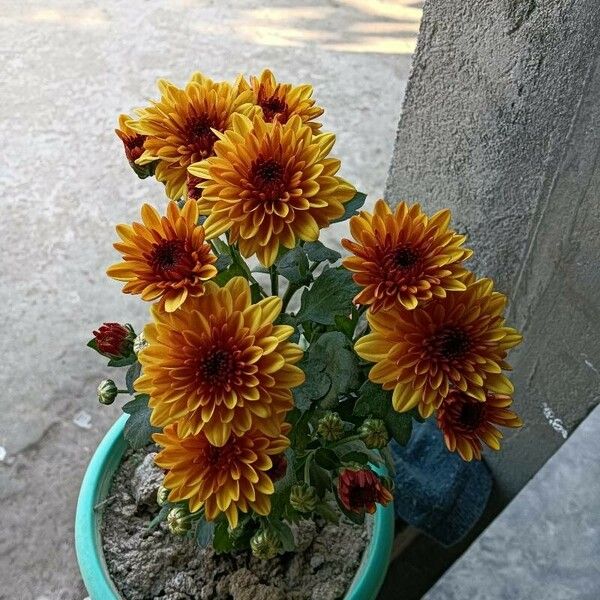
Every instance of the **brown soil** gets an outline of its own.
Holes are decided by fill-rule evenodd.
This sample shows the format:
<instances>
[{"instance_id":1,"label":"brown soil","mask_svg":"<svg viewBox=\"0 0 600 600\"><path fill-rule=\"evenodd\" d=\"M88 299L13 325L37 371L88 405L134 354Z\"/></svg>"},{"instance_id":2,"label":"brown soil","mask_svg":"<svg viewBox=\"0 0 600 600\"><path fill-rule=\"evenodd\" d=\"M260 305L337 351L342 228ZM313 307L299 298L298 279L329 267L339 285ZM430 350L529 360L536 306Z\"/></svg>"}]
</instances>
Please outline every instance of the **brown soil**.
<instances>
[{"instance_id":1,"label":"brown soil","mask_svg":"<svg viewBox=\"0 0 600 600\"><path fill-rule=\"evenodd\" d=\"M199 549L194 540L173 536L163 523L150 533L147 526L159 509L155 501L157 488L163 473L153 465L152 454L143 450L128 453L115 476L104 510L102 532L105 557L112 578L125 600L334 600L342 598L359 565L370 534L370 526L362 527L345 521L337 525L304 521L293 528L298 548L296 553L285 553L270 561L257 560L247 552L239 552L231 555L217 554L210 548Z\"/></svg>"}]
</instances>

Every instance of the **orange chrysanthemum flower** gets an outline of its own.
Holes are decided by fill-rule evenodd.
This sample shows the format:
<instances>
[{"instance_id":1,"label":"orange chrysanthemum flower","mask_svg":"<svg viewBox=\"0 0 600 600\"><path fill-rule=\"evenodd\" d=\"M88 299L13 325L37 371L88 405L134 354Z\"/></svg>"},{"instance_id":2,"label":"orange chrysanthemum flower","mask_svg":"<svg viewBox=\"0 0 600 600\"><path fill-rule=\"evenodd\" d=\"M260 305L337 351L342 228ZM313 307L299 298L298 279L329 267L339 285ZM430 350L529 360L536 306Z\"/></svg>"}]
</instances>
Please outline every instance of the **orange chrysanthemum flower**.
<instances>
[{"instance_id":1,"label":"orange chrysanthemum flower","mask_svg":"<svg viewBox=\"0 0 600 600\"><path fill-rule=\"evenodd\" d=\"M364 211L350 219L350 231L356 242L344 238L341 245L355 255L344 259L343 265L353 273L353 280L363 288L354 300L356 304L370 305L373 312L383 309L388 309L397 303L410 310L435 297L444 297L447 291L464 290L466 286L463 281L468 272L462 265L462 261L470 257L473 251L461 247L466 238L448 229L451 216L450 210L439 211L431 217L422 212L419 203L410 207L402 201L393 213L382 199L376 203L373 215Z\"/></svg>"},{"instance_id":2,"label":"orange chrysanthemum flower","mask_svg":"<svg viewBox=\"0 0 600 600\"><path fill-rule=\"evenodd\" d=\"M273 73L268 69L263 71L259 77L251 76L249 84L244 78L240 78L239 87L241 91L252 90L254 103L261 108L264 121L271 122L276 119L281 123L285 123L294 115L299 116L304 123L311 127L313 133L317 133L322 125L314 120L322 115L324 111L321 107L317 106L312 98L313 88L307 84L297 86L287 83L277 83Z\"/></svg>"},{"instance_id":3,"label":"orange chrysanthemum flower","mask_svg":"<svg viewBox=\"0 0 600 600\"><path fill-rule=\"evenodd\" d=\"M149 405L152 409L151 423L159 428L179 420L179 432L182 436L193 435L203 432L213 446L224 446L231 435L242 435L254 425L270 436L277 435L285 413L293 407L292 389L304 381L304 372L295 365L302 357L302 350L295 344L286 341L293 332L293 326L272 324L281 312L282 300L277 297L268 297L253 305L248 281L241 277L234 277L222 289L212 282L207 282L204 296L190 299L181 310L169 314L153 309L154 323L147 325L143 333L149 344L138 356L144 373L135 383L135 389L150 396Z\"/></svg>"},{"instance_id":4,"label":"orange chrysanthemum flower","mask_svg":"<svg viewBox=\"0 0 600 600\"><path fill-rule=\"evenodd\" d=\"M143 223L134 222L131 226L122 224L117 226L117 232L122 240L113 246L122 254L123 262L108 267L107 274L114 279L126 282L122 292L132 294L141 294L142 300L151 301L159 299L161 308L169 313L175 311L189 298L201 295L204 291L204 282L216 275L218 271L214 265L216 258L211 251L210 245L205 242L205 234L202 225L197 225L198 217L196 202L188 201L180 211L176 202L170 202L167 208L166 216L161 218L157 210L147 204L143 205L141 213Z\"/></svg>"},{"instance_id":5,"label":"orange chrysanthemum flower","mask_svg":"<svg viewBox=\"0 0 600 600\"><path fill-rule=\"evenodd\" d=\"M480 461L481 457L482 442L494 450L500 450L500 441L503 435L494 425L512 428L522 427L522 421L510 408L513 399L508 395L487 393L485 402L481 402L468 396L459 390L452 389L436 411L437 424L443 433L446 446L452 452L457 452L463 460L470 461L474 458Z\"/></svg>"},{"instance_id":6,"label":"orange chrysanthemum flower","mask_svg":"<svg viewBox=\"0 0 600 600\"><path fill-rule=\"evenodd\" d=\"M129 121L129 126L137 132L147 137L144 143L145 151L137 161L140 166L158 160L155 173L157 179L166 184L166 193L172 199L177 199L183 196L186 191L187 166L210 156L213 152L213 146L217 139L215 131L222 132L230 128L232 116L238 112L252 113L256 110L253 104L252 92L248 91L240 93L236 87L224 82L216 83L196 72L192 77L189 83L182 89L165 80L159 80L158 85L161 97L149 107L136 110L139 119Z\"/></svg>"},{"instance_id":7,"label":"orange chrysanthemum flower","mask_svg":"<svg viewBox=\"0 0 600 600\"><path fill-rule=\"evenodd\" d=\"M133 119L124 113L119 116L119 127L114 131L123 143L127 160L132 164L141 157L144 151L144 143L146 136L139 134L130 127L129 122Z\"/></svg>"},{"instance_id":8,"label":"orange chrysanthemum flower","mask_svg":"<svg viewBox=\"0 0 600 600\"><path fill-rule=\"evenodd\" d=\"M396 411L403 412L418 406L421 416L428 417L448 395L452 386L483 402L487 399L484 389L497 394L512 394L513 386L501 370L511 368L505 361L508 350L519 343L522 337L516 330L505 326L503 312L507 297L493 290L493 282L488 279L474 280L473 276L466 278L467 290L460 292L450 292L446 297L430 301L424 306L408 311L399 306L366 315L372 332L357 341L355 349L359 356L376 364L368 374L371 381L381 384L385 390L393 390L392 402Z\"/></svg>"},{"instance_id":9,"label":"orange chrysanthemum flower","mask_svg":"<svg viewBox=\"0 0 600 600\"><path fill-rule=\"evenodd\" d=\"M241 253L246 257L256 254L262 265L270 266L274 263L280 246L294 248L298 240L313 241L318 238L320 229L344 214L344 204L354 196L355 190L351 185L335 175L340 167L340 160L327 157L336 139L332 133L313 136L311 129L296 115L284 124L277 122L267 123L258 115L253 120L238 114L233 117L232 130L219 135L220 139L214 146L215 156L190 167L191 174L204 180L200 185L203 191L199 204L200 213L208 216L205 225L207 237L212 239L228 230L230 243L238 243Z\"/></svg>"},{"instance_id":10,"label":"orange chrysanthemum flower","mask_svg":"<svg viewBox=\"0 0 600 600\"><path fill-rule=\"evenodd\" d=\"M170 490L169 501L176 502L187 500L192 513L203 507L205 519L212 521L221 513L225 514L232 529L238 525L238 513L251 510L260 515L267 516L271 510L270 496L274 491L273 482L267 473L273 465L273 458L286 450L290 443L283 433L289 432L289 425L284 423L280 434L269 436L255 428L240 436L232 435L222 447L213 446L203 432L190 436L182 435L179 422L166 427L162 433L154 434L153 440L163 448L155 458L156 465L168 471L164 480L164 486Z\"/></svg>"}]
</instances>

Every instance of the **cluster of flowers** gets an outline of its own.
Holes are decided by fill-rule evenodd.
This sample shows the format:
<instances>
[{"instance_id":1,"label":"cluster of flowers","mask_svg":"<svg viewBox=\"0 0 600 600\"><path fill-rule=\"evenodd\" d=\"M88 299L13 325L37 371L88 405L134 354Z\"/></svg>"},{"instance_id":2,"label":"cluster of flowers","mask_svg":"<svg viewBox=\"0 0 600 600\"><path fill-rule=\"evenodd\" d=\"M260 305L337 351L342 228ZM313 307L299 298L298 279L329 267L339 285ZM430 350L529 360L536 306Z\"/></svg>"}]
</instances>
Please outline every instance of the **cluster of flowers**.
<instances>
[{"instance_id":1,"label":"cluster of flowers","mask_svg":"<svg viewBox=\"0 0 600 600\"><path fill-rule=\"evenodd\" d=\"M392 481L369 466L381 459L391 437L404 444L393 419L436 417L448 448L466 460L481 458L482 442L498 450L501 434L494 425L517 427L522 423L510 409L512 386L505 375L507 350L521 341L518 333L504 325L505 298L488 279L477 280L462 264L472 252L462 246L466 238L449 229L450 213L446 210L429 217L416 205L399 204L394 211L378 200L373 213L357 212L365 198L338 174L341 161L329 155L336 138L314 121L324 112L312 98L312 87L278 83L267 70L259 77L216 83L197 72L184 88L159 80L160 99L137 111L135 117L120 115L118 132L133 170L142 178L153 175L164 184L169 200L164 216L148 204L141 208L141 222L117 226L122 261L108 268L108 276L125 283L122 291L152 302L150 322L139 337L128 324L106 323L96 331L89 345L105 356L111 366L128 366L127 388L136 398L123 407L126 412L147 411L147 433L161 448L155 463L167 471L159 496L172 531L182 533L193 530L199 540L211 538L218 549L246 547L265 559L290 546L285 523L314 513L336 519L327 501L333 497L344 514L359 518L392 500ZM341 242L351 254L335 267L340 255L317 241L321 229L348 217L353 239ZM99 386L100 401L111 403L120 391L110 379ZM303 291L300 309L293 313L287 307L297 291ZM269 274L271 294L262 289L260 273ZM244 259L254 257L261 265L252 271ZM280 279L288 280L286 292L279 297Z\"/></svg>"}]
</instances>

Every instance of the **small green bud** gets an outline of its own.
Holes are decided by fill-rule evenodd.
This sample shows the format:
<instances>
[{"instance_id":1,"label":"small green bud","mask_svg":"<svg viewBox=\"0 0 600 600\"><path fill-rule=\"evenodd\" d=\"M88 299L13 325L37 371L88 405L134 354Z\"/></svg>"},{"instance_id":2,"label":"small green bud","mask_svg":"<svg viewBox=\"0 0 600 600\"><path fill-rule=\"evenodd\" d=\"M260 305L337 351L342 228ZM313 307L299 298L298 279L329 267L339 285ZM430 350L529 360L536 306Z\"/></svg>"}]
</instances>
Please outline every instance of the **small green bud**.
<instances>
[{"instance_id":1,"label":"small green bud","mask_svg":"<svg viewBox=\"0 0 600 600\"><path fill-rule=\"evenodd\" d=\"M160 485L157 491L157 496L156 500L158 505L162 507L163 506L167 503L170 490L165 487L162 485Z\"/></svg>"},{"instance_id":2,"label":"small green bud","mask_svg":"<svg viewBox=\"0 0 600 600\"><path fill-rule=\"evenodd\" d=\"M344 426L343 422L337 413L333 412L328 412L318 421L317 432L320 437L327 441L335 441L341 438L344 433Z\"/></svg>"},{"instance_id":3,"label":"small green bud","mask_svg":"<svg viewBox=\"0 0 600 600\"><path fill-rule=\"evenodd\" d=\"M183 535L189 531L191 527L191 522L187 517L189 516L189 512L184 507L178 507L171 509L167 516L167 524L171 533L175 535Z\"/></svg>"},{"instance_id":4,"label":"small green bud","mask_svg":"<svg viewBox=\"0 0 600 600\"><path fill-rule=\"evenodd\" d=\"M304 513L311 513L316 509L319 499L317 492L315 488L305 483L293 485L290 491L290 505L299 512Z\"/></svg>"},{"instance_id":5,"label":"small green bud","mask_svg":"<svg viewBox=\"0 0 600 600\"><path fill-rule=\"evenodd\" d=\"M149 345L149 344L145 337L143 332L136 336L136 337L133 343L133 349L136 355Z\"/></svg>"},{"instance_id":6,"label":"small green bud","mask_svg":"<svg viewBox=\"0 0 600 600\"><path fill-rule=\"evenodd\" d=\"M265 560L269 560L275 557L279 552L281 548L281 542L278 536L272 531L268 529L263 529L254 534L250 541L250 545L252 553L255 557Z\"/></svg>"},{"instance_id":7,"label":"small green bud","mask_svg":"<svg viewBox=\"0 0 600 600\"><path fill-rule=\"evenodd\" d=\"M101 381L97 389L98 399L101 404L109 405L113 403L118 394L118 389L114 381L109 379Z\"/></svg>"},{"instance_id":8,"label":"small green bud","mask_svg":"<svg viewBox=\"0 0 600 600\"><path fill-rule=\"evenodd\" d=\"M368 448L375 449L380 449L385 447L389 442L389 435L387 429L383 420L371 418L367 418L363 423L359 429L359 433L363 441Z\"/></svg>"}]
</instances>

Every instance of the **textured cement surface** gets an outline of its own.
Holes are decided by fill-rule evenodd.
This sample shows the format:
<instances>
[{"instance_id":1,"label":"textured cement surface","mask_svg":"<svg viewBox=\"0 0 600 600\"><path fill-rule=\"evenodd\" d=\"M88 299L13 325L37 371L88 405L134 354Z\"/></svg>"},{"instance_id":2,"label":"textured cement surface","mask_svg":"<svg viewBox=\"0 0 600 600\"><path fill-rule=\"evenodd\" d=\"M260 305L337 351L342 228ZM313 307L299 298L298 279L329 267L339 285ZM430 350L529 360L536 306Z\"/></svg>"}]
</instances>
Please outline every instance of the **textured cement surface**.
<instances>
[{"instance_id":1,"label":"textured cement surface","mask_svg":"<svg viewBox=\"0 0 600 600\"><path fill-rule=\"evenodd\" d=\"M500 289L510 294L510 322L522 330L526 340L513 355L516 407L526 422L523 428L508 435L501 453L487 458L506 500L510 499L547 460L600 399L600 303L597 291L600 286L600 171L597 164L600 146L600 75L597 60L600 38L600 4L595 0L511 0L507 2L430 0L424 6L422 25L387 186L387 196L421 200L428 210L452 207L459 229L467 233L477 254L471 265L481 275L494 276Z\"/></svg>"},{"instance_id":2,"label":"textured cement surface","mask_svg":"<svg viewBox=\"0 0 600 600\"><path fill-rule=\"evenodd\" d=\"M194 1L145 2L141 0L94 3L77 0L23 1L0 0L1 109L0 177L3 213L0 223L0 320L2 324L0 382L0 599L81 600L86 595L79 578L73 550L72 529L77 491L86 465L100 438L120 412L118 406L100 407L94 397L97 381L112 374L84 344L101 321L130 321L140 329L148 311L138 299L121 295L119 285L105 278L104 269L118 258L112 248L115 223L135 220L143 200L164 206L161 185L152 180L138 181L124 161L120 144L113 133L117 115L155 95L154 80L162 75L181 83L197 68L218 79L271 67L281 79L315 84L318 101L326 108L325 125L339 135L335 154L343 159L343 174L373 199L382 193L421 12L419 1L403 0L364 2L357 0L321 0L268 2ZM328 239L338 241L340 229L331 232Z\"/></svg>"},{"instance_id":3,"label":"textured cement surface","mask_svg":"<svg viewBox=\"0 0 600 600\"><path fill-rule=\"evenodd\" d=\"M600 497L597 486L589 483L600 479L600 435L600 406L591 414L503 512L425 596L425 600L460 600L466 598L473 600L537 600L543 598L550 600L598 600L600 588L600 566L598 562L600 551Z\"/></svg>"}]
</instances>

